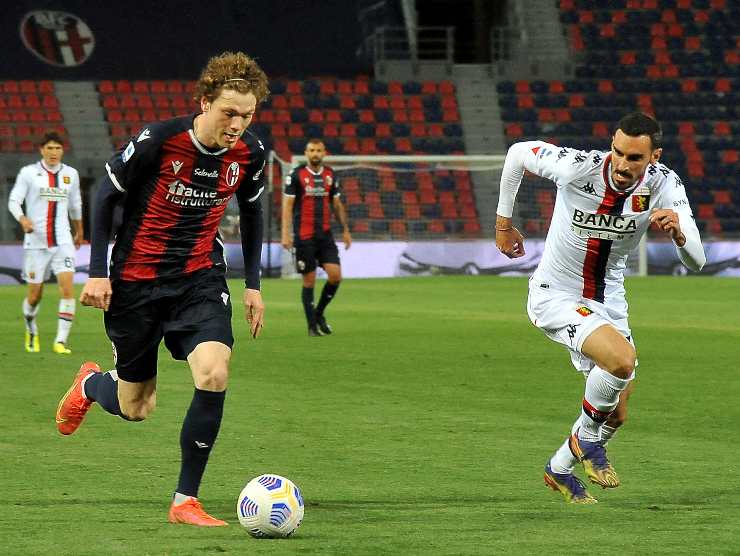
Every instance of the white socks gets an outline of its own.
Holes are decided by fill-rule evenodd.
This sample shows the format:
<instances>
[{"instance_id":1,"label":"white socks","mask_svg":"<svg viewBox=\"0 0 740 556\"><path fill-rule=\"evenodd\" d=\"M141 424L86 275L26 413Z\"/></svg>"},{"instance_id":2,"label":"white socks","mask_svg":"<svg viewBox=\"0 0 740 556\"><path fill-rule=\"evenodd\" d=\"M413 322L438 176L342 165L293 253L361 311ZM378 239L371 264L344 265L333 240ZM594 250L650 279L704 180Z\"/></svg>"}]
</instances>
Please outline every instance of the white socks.
<instances>
[{"instance_id":1,"label":"white socks","mask_svg":"<svg viewBox=\"0 0 740 556\"><path fill-rule=\"evenodd\" d=\"M600 440L600 434L599 430L618 403L620 392L626 388L634 374L628 379L621 379L598 367L594 367L588 375L582 407L582 413L579 420L578 439L590 442L596 442Z\"/></svg>"},{"instance_id":2,"label":"white socks","mask_svg":"<svg viewBox=\"0 0 740 556\"><path fill-rule=\"evenodd\" d=\"M31 306L28 302L27 298L24 298L22 308L25 321L26 328L29 333L34 335L38 335L38 330L36 322L36 316L40 307L40 302L35 306Z\"/></svg>"},{"instance_id":3,"label":"white socks","mask_svg":"<svg viewBox=\"0 0 740 556\"><path fill-rule=\"evenodd\" d=\"M605 444L616 434L617 428L604 424L609 415L615 408L619 400L620 392L625 389L634 376L634 371L629 379L620 379L598 367L594 367L587 377L582 413L572 426L571 434L578 434L578 438L587 441L594 442L599 441ZM569 446L569 439L567 438L550 460L550 466L553 472L564 474L572 473L577 460L573 455Z\"/></svg>"},{"instance_id":4,"label":"white socks","mask_svg":"<svg viewBox=\"0 0 740 556\"><path fill-rule=\"evenodd\" d=\"M61 343L66 344L75 314L75 298L70 298L68 299L60 299L58 313L58 328L55 343Z\"/></svg>"}]
</instances>

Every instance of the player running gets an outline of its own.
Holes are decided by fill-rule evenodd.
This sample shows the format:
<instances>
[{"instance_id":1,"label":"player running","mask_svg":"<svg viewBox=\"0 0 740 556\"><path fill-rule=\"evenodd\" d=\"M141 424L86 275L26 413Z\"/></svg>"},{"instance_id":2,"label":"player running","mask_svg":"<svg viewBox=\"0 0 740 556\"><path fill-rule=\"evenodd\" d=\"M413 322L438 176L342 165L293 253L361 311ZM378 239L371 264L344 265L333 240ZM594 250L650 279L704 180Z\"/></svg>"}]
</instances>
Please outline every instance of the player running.
<instances>
[{"instance_id":1,"label":"player running","mask_svg":"<svg viewBox=\"0 0 740 556\"><path fill-rule=\"evenodd\" d=\"M83 238L82 208L79 176L77 170L61 162L64 153L63 140L58 133L51 131L43 136L39 145L41 160L21 169L9 196L8 209L24 230L24 260L23 275L28 285L28 292L22 306L26 326L24 345L26 352L40 352L40 339L36 319L43 294L44 283L53 271L58 281L60 292L57 331L52 347L53 352L59 354L70 354L68 339L75 313L75 302L73 288L73 279L75 268L75 250L79 248ZM74 230L72 234L70 227L70 219Z\"/></svg>"},{"instance_id":2,"label":"player running","mask_svg":"<svg viewBox=\"0 0 740 556\"><path fill-rule=\"evenodd\" d=\"M153 411L156 401L157 351L162 338L175 359L188 361L196 388L180 434L182 460L179 480L169 513L169 522L205 526L222 526L228 524L205 513L198 499L198 488L221 424L233 341L231 299L225 278L226 267L218 225L230 199L236 194L240 212L241 237L247 284L243 298L252 336L256 338L262 329L264 308L260 291L260 264L263 226L261 203L265 154L261 141L247 130L258 104L268 96L267 77L254 60L244 54L227 52L211 59L197 82L195 97L200 102L201 113L146 125L122 150L111 158L97 197L92 242L90 277L81 294L81 303L104 309L106 331L114 346L115 370L101 373L96 363L84 363L57 409L56 421L60 434L74 434L95 400L106 411L129 421L141 421ZM123 221L113 247L109 274L105 260L115 204L124 202Z\"/></svg>"},{"instance_id":3,"label":"player running","mask_svg":"<svg viewBox=\"0 0 740 556\"><path fill-rule=\"evenodd\" d=\"M288 176L283 194L281 246L289 250L295 247L296 270L303 275L302 301L307 322L309 336L321 336L331 334L332 330L325 320L324 311L336 294L342 278L338 250L330 227L330 207L334 211L343 228L343 238L345 249L349 249L352 242L345 210L340 197L339 183L332 168L322 164L327 151L321 139L311 139L307 142L305 153L307 163L298 167ZM327 279L316 308L313 303L317 264L326 270Z\"/></svg>"},{"instance_id":4,"label":"player running","mask_svg":"<svg viewBox=\"0 0 740 556\"><path fill-rule=\"evenodd\" d=\"M643 113L632 113L620 120L612 140L611 152L580 151L537 141L515 143L508 151L502 174L496 224L496 246L511 259L525 254L523 236L512 224L514 200L525 170L554 181L558 189L553 216L541 262L530 280L527 309L530 320L551 339L567 347L574 366L587 376L581 414L574 424L570 435L545 466L545 484L562 493L567 501L577 503L596 502L573 472L574 464L580 461L589 480L605 489L619 486L619 479L606 455L606 444L626 418L627 406L637 363L634 344L628 322L628 307L625 299L624 272L627 257L652 223L671 237L684 266L698 272L706 260L683 184L674 172L660 163L662 132L657 121Z\"/></svg>"}]
</instances>

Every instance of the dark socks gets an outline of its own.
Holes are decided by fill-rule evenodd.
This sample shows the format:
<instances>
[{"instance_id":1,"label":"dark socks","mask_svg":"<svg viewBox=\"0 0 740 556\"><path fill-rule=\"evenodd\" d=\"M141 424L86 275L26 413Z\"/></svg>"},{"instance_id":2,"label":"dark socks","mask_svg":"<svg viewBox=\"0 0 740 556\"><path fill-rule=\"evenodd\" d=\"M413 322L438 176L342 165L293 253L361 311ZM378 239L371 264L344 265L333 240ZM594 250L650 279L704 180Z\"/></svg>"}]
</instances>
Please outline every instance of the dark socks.
<instances>
[{"instance_id":1,"label":"dark socks","mask_svg":"<svg viewBox=\"0 0 740 556\"><path fill-rule=\"evenodd\" d=\"M310 327L315 324L315 312L313 304L314 294L314 288L310 288L302 287L302 301L307 321Z\"/></svg>"},{"instance_id":2,"label":"dark socks","mask_svg":"<svg viewBox=\"0 0 740 556\"><path fill-rule=\"evenodd\" d=\"M112 377L111 372L101 373L95 372L85 382L84 386L85 394L88 398L95 401L107 412L122 417L117 391L117 380Z\"/></svg>"},{"instance_id":3,"label":"dark socks","mask_svg":"<svg viewBox=\"0 0 740 556\"><path fill-rule=\"evenodd\" d=\"M322 315L326 307L331 301L335 295L339 287L340 283L333 284L327 281L324 286L318 303L315 310L316 314Z\"/></svg>"},{"instance_id":4,"label":"dark socks","mask_svg":"<svg viewBox=\"0 0 740 556\"><path fill-rule=\"evenodd\" d=\"M225 392L214 392L196 389L192 401L184 420L181 432L180 440L182 459L180 475L176 492L189 496L197 497L199 487L209 456L218 434L221 422L225 397Z\"/></svg>"}]
</instances>

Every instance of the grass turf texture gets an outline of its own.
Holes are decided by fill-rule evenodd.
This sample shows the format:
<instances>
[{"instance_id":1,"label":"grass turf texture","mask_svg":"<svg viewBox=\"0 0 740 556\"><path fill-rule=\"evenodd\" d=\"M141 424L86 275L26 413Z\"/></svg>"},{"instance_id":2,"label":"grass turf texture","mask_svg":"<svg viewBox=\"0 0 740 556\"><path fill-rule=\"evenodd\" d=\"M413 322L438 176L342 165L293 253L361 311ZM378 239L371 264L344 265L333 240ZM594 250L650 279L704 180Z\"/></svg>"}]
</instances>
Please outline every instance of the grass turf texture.
<instances>
[{"instance_id":1,"label":"grass turf texture","mask_svg":"<svg viewBox=\"0 0 740 556\"><path fill-rule=\"evenodd\" d=\"M5 506L0 526L4 554L452 554L591 554L602 546L618 554L737 554L740 550L740 452L739 446L740 285L735 279L652 278L628 280L631 322L641 360L628 423L610 445L610 455L624 485L612 491L589 487L600 503L589 507L569 505L542 485L542 468L578 415L584 380L571 367L567 353L530 325L524 311L527 280L495 277L437 277L345 282L326 314L336 333L326 338L308 338L302 313L299 282L272 280L262 286L267 308L265 332L258 341L249 340L242 315L240 283L233 282L236 343L223 425L199 494L207 511L232 523L228 528L204 529L166 524L167 509L179 468L179 429L193 390L186 365L160 353L158 408L144 423L126 423L94 406L82 428L70 438L57 434L53 419L56 405L83 359L93 359L110 369L111 354L99 311L79 307L70 342L73 356L58 356L49 351L55 330L56 286L48 286L39 317L43 352L29 355L22 351L21 287L0 287L2 375L2 481ZM291 477L302 490L307 504L304 523L290 540L251 540L235 518L235 498L247 480L266 471Z\"/></svg>"}]
</instances>

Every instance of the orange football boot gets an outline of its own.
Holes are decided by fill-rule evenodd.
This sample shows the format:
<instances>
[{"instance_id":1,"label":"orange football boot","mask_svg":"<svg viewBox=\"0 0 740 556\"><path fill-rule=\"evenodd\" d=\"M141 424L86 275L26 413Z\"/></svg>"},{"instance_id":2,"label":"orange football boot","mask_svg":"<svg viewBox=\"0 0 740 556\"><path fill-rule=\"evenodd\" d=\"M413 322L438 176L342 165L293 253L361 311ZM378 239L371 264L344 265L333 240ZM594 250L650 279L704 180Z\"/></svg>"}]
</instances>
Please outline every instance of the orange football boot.
<instances>
[{"instance_id":1,"label":"orange football boot","mask_svg":"<svg viewBox=\"0 0 740 556\"><path fill-rule=\"evenodd\" d=\"M169 511L168 519L170 523L181 523L198 526L210 527L227 526L227 522L214 518L205 512L197 498L189 497L186 501L178 505L173 502Z\"/></svg>"},{"instance_id":2,"label":"orange football boot","mask_svg":"<svg viewBox=\"0 0 740 556\"><path fill-rule=\"evenodd\" d=\"M82 381L91 374L97 372L101 372L99 366L93 362L84 362L80 368L71 386L59 403L56 415L56 421L59 432L64 435L69 435L75 432L80 425L86 414L94 400L89 400L83 395L82 388Z\"/></svg>"}]
</instances>

